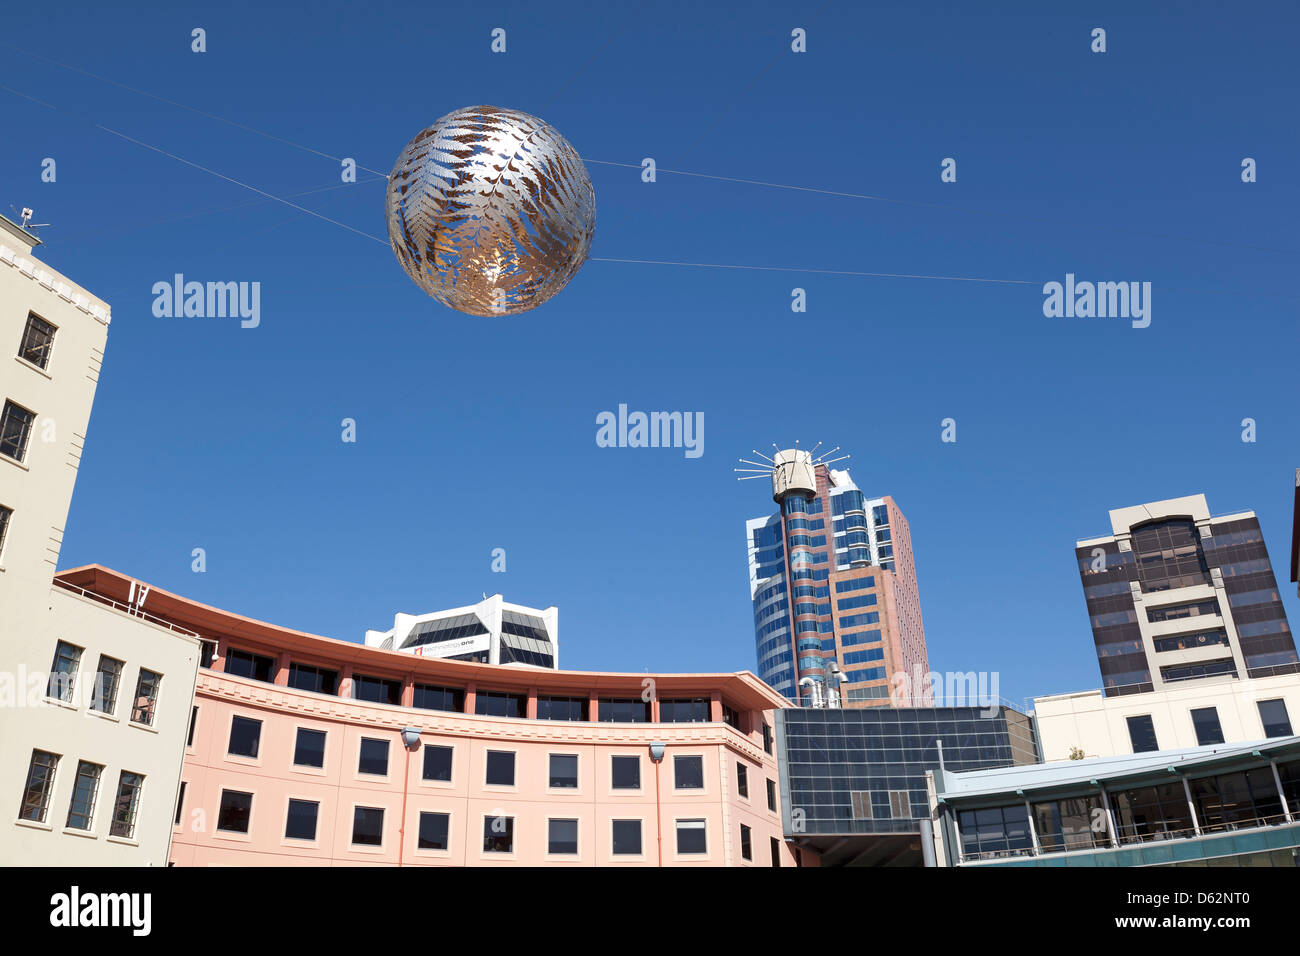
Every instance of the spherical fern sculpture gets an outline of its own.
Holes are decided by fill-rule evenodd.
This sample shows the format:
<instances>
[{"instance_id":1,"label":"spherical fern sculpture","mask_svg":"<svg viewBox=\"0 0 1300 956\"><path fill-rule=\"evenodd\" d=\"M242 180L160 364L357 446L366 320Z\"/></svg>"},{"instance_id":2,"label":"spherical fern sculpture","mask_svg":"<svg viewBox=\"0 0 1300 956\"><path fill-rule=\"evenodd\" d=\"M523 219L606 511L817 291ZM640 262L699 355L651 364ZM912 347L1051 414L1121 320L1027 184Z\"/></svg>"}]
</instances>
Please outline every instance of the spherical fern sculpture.
<instances>
[{"instance_id":1,"label":"spherical fern sculpture","mask_svg":"<svg viewBox=\"0 0 1300 956\"><path fill-rule=\"evenodd\" d=\"M479 316L521 313L541 305L565 287L588 257L595 226L595 191L580 156L561 134L544 121L520 111L478 105L448 113L416 136L399 156L387 186L386 207L389 240L400 263L412 280L433 298L458 311Z\"/></svg>"}]
</instances>

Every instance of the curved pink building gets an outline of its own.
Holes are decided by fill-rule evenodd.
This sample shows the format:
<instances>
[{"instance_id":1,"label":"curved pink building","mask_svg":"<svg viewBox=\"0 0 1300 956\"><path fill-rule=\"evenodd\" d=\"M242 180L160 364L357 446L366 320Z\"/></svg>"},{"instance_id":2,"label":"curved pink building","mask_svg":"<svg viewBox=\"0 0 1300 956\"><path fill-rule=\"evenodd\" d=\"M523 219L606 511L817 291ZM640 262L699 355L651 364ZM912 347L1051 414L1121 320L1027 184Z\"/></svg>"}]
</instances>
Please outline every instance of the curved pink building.
<instances>
[{"instance_id":1,"label":"curved pink building","mask_svg":"<svg viewBox=\"0 0 1300 956\"><path fill-rule=\"evenodd\" d=\"M750 673L650 675L563 671L424 658L280 628L153 589L148 596L150 613L196 633L206 642L193 703L170 857L174 865L365 865L788 866L817 864L783 840L771 713L789 702ZM132 580L98 565L59 574L60 581L112 600L124 600Z\"/></svg>"}]
</instances>

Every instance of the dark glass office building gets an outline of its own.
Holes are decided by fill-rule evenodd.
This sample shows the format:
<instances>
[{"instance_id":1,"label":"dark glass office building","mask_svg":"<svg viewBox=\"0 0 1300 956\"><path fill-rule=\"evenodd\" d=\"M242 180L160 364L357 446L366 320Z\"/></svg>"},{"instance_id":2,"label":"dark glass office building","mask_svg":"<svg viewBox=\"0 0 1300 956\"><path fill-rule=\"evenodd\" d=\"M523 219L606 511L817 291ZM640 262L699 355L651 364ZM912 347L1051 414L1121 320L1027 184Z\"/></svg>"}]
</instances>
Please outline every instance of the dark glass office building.
<instances>
[{"instance_id":1,"label":"dark glass office building","mask_svg":"<svg viewBox=\"0 0 1300 956\"><path fill-rule=\"evenodd\" d=\"M788 841L820 855L822 865L922 865L921 822L929 818L925 773L942 765L952 772L1036 763L1037 751L1030 718L1007 706L986 707L955 707L847 709L790 708L775 712L775 721L784 829Z\"/></svg>"},{"instance_id":2,"label":"dark glass office building","mask_svg":"<svg viewBox=\"0 0 1300 956\"><path fill-rule=\"evenodd\" d=\"M1212 518L1203 494L1110 511L1113 535L1076 542L1076 555L1106 696L1156 691L1170 684L1197 679L1263 677L1300 671L1295 646L1257 518L1252 512Z\"/></svg>"}]
</instances>

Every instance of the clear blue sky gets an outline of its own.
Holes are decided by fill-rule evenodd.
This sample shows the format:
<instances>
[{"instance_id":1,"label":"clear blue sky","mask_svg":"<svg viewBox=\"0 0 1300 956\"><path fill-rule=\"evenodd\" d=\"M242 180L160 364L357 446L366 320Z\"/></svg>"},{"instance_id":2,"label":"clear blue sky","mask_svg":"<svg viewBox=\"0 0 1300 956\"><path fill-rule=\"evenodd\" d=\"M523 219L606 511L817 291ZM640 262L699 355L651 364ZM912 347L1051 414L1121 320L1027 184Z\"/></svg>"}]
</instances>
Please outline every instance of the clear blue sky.
<instances>
[{"instance_id":1,"label":"clear blue sky","mask_svg":"<svg viewBox=\"0 0 1300 956\"><path fill-rule=\"evenodd\" d=\"M959 4L655 4L617 11L604 4L277 4L159 4L135 17L105 5L44 3L6 12L3 42L386 172L411 136L451 109L485 102L542 115L586 157L886 197L892 204L665 174L645 185L636 169L592 165L599 213L593 256L1031 280L1009 285L588 263L563 293L537 311L500 320L466 317L425 298L385 247L93 128L96 122L281 196L339 184L339 164L2 47L1 82L56 105L61 113L0 92L2 203L36 208L46 261L112 303L114 320L61 564L103 563L175 592L287 626L352 640L404 613L460 605L501 590L511 602L560 606L562 664L578 669L737 670L755 666L743 522L771 508L763 482L735 483L735 458L775 441L841 444L864 491L894 496L911 520L931 663L940 670L997 669L1006 698L1100 686L1073 550L1075 538L1108 532L1107 509L1204 491L1214 513L1256 509L1283 585L1300 426L1297 422L1297 14L1293 4L1181 4L1178 16L1138 14L1119 2L1048 14L1041 3L1005 4L996 16ZM1153 323L1043 318L1041 283L1078 277L1153 283ZM151 287L178 272L197 280L260 281L262 321L153 318ZM595 417L618 407L704 412L705 451L597 448ZM371 180L294 200L370 234L383 235L383 185ZM791 28L808 30L808 53L789 53ZM807 288L808 313L790 313L792 287ZM1109 52L1091 54L1089 32L1106 27ZM208 53L190 53L191 28L206 28ZM942 158L957 158L958 183L940 183ZM489 52L490 30L507 29L507 54ZM940 443L940 420L957 419L958 443ZM1257 159L1259 182L1240 182L1241 158ZM40 182L42 158L57 159L57 183ZM344 417L357 419L357 444L339 440ZM1239 440L1244 417L1258 421L1257 443ZM194 547L207 549L207 573L190 572ZM507 549L507 573L489 571L495 547ZM1291 622L1300 623L1293 585L1284 585Z\"/></svg>"}]
</instances>

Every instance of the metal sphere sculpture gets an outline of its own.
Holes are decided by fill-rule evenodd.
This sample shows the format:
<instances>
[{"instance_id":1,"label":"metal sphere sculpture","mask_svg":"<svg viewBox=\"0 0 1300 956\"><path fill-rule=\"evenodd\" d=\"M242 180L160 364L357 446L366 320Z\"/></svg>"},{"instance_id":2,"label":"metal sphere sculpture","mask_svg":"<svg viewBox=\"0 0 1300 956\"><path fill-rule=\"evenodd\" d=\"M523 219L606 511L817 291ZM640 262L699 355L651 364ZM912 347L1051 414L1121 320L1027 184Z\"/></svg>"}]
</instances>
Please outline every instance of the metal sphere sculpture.
<instances>
[{"instance_id":1,"label":"metal sphere sculpture","mask_svg":"<svg viewBox=\"0 0 1300 956\"><path fill-rule=\"evenodd\" d=\"M457 311L480 316L520 313L539 306L564 288L588 257L595 226L595 193L583 162L570 144L551 125L524 112L478 105L451 112L417 135L400 154L387 185L386 206L389 240L403 269L427 294Z\"/></svg>"}]
</instances>

